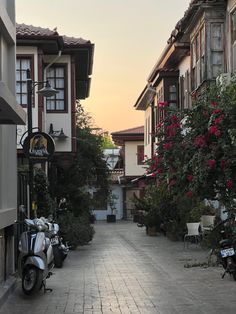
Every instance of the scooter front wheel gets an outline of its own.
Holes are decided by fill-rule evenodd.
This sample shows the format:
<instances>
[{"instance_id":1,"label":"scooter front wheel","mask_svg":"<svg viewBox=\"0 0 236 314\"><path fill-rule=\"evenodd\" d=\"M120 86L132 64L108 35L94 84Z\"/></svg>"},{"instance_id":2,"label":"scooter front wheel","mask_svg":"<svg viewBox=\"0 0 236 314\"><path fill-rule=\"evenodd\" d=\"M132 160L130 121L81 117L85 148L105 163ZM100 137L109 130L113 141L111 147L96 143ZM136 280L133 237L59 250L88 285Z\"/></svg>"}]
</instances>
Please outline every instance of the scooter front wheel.
<instances>
[{"instance_id":1,"label":"scooter front wheel","mask_svg":"<svg viewBox=\"0 0 236 314\"><path fill-rule=\"evenodd\" d=\"M27 295L31 295L39 291L42 285L43 279L43 270L39 269L34 266L29 266L24 270L22 278L22 288L23 292Z\"/></svg>"}]
</instances>

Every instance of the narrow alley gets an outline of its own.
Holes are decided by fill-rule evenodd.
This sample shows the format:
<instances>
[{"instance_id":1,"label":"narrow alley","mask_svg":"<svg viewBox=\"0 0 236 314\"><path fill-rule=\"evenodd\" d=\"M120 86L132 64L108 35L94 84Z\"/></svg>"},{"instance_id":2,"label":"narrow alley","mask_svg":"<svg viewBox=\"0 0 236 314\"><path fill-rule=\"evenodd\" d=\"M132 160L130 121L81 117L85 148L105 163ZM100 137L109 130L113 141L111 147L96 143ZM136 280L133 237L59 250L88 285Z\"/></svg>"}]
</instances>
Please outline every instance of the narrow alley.
<instances>
[{"instance_id":1,"label":"narrow alley","mask_svg":"<svg viewBox=\"0 0 236 314\"><path fill-rule=\"evenodd\" d=\"M41 314L82 313L87 314L94 313L126 313L195 314L235 313L236 307L236 300L235 295L236 283L228 276L221 280L221 267L184 267L185 264L192 265L205 261L208 253L194 244L190 244L188 249L184 249L182 242L173 242L162 236L150 237L145 234L144 228L138 228L134 222L119 222L112 224L98 222L94 225L96 233L92 243L71 252L62 269L55 269L55 275L48 280L47 285L54 290L45 294L41 290L37 296L27 298L22 292L20 280L14 292L0 310L1 314Z\"/></svg>"}]
</instances>

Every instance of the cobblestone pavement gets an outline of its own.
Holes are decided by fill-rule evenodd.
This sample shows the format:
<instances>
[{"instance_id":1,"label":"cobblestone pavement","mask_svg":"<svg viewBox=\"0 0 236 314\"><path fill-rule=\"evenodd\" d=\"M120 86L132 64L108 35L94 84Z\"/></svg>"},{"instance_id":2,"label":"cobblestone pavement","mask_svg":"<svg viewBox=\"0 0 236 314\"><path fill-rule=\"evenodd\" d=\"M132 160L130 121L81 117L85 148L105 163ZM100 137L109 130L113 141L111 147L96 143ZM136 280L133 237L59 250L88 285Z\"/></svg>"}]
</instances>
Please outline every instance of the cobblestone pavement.
<instances>
[{"instance_id":1,"label":"cobblestone pavement","mask_svg":"<svg viewBox=\"0 0 236 314\"><path fill-rule=\"evenodd\" d=\"M187 268L183 266L187 263L191 265L206 261L208 253L194 244L190 244L188 249L184 249L182 242L173 242L162 236L152 237L146 236L144 228L138 228L133 222L95 223L96 234L91 244L71 251L62 269L55 269L55 275L48 280L48 287L53 288L53 292L44 294L40 291L35 297L25 297L21 291L21 286L19 281L17 288L0 310L1 314L41 314L82 313L86 314L99 313L126 313L197 314L207 314L236 313L236 283L228 276L221 280L222 269L218 267L193 267Z\"/></svg>"}]
</instances>

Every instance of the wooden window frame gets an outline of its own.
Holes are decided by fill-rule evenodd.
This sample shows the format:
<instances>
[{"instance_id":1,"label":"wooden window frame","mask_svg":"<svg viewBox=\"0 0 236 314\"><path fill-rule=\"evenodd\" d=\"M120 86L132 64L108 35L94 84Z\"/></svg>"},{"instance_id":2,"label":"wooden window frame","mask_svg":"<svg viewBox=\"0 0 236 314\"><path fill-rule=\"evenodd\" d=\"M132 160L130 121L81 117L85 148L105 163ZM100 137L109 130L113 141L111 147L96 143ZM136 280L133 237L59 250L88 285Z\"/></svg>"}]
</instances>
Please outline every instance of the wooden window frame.
<instances>
[{"instance_id":1,"label":"wooden window frame","mask_svg":"<svg viewBox=\"0 0 236 314\"><path fill-rule=\"evenodd\" d=\"M195 34L191 41L191 74L192 90L196 89L197 88L202 84L206 77L205 51L206 47L206 37L205 22L198 30Z\"/></svg>"},{"instance_id":2,"label":"wooden window frame","mask_svg":"<svg viewBox=\"0 0 236 314\"><path fill-rule=\"evenodd\" d=\"M142 165L144 164L143 160L144 162L144 145L137 145L137 165ZM140 150L142 150L142 156L140 156Z\"/></svg>"},{"instance_id":3,"label":"wooden window frame","mask_svg":"<svg viewBox=\"0 0 236 314\"><path fill-rule=\"evenodd\" d=\"M16 56L16 60L30 60L30 67L31 77L34 82L34 55L21 54L17 54ZM35 105L35 94L33 91L32 100L32 107L36 106ZM20 102L19 103L23 108L27 108L27 104L28 103L24 104ZM16 83L22 84L22 83L27 81L22 80L16 80ZM21 97L20 97L22 100L22 95L25 94L21 92L19 93L18 94L16 90L16 95L19 95L20 93ZM17 67L16 69L16 73L18 71ZM21 67L20 69L20 73L22 71ZM27 96L27 91L25 92L26 96ZM21 90L22 92L22 87ZM21 77L21 74L20 75Z\"/></svg>"},{"instance_id":4,"label":"wooden window frame","mask_svg":"<svg viewBox=\"0 0 236 314\"><path fill-rule=\"evenodd\" d=\"M224 29L223 25L224 26L222 22L213 22L215 23L211 23L211 39L210 37L211 43L211 69L212 73L211 74L211 78L215 79L215 78L223 72L224 72ZM220 43L220 47L215 47L215 44L213 38L213 28L216 27L216 26L220 28L220 36L221 40ZM221 55L221 63L214 63L213 60L214 56L217 55L218 53L218 56ZM220 67L221 69L217 72L219 73L214 73L214 66L215 68Z\"/></svg>"},{"instance_id":5,"label":"wooden window frame","mask_svg":"<svg viewBox=\"0 0 236 314\"><path fill-rule=\"evenodd\" d=\"M49 109L48 110L47 101L54 101L54 108L56 107L56 105L57 95L54 96L47 99L46 100L46 112L50 114L51 113L67 113L68 111L68 71L68 64L66 63L56 63L49 67L52 69L56 70L56 68L63 68L64 70L64 109L51 109L53 110ZM56 89L56 90L60 90L60 88L58 88L53 84L52 83L52 87ZM54 80L55 82L57 78L55 75L53 78ZM52 78L50 78L49 77L50 81ZM62 91L62 88L61 89Z\"/></svg>"}]
</instances>

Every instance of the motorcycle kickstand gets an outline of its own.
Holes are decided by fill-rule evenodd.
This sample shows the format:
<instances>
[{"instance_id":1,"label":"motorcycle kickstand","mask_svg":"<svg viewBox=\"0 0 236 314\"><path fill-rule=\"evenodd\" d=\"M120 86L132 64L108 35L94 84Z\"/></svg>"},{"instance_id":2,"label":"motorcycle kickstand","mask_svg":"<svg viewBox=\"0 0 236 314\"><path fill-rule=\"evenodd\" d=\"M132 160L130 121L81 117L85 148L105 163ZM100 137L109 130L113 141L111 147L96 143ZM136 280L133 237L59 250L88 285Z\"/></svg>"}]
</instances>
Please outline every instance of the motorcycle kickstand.
<instances>
[{"instance_id":1,"label":"motorcycle kickstand","mask_svg":"<svg viewBox=\"0 0 236 314\"><path fill-rule=\"evenodd\" d=\"M227 272L227 270L225 270L221 277L223 279L225 276Z\"/></svg>"},{"instance_id":2,"label":"motorcycle kickstand","mask_svg":"<svg viewBox=\"0 0 236 314\"><path fill-rule=\"evenodd\" d=\"M46 288L46 282L43 282L44 295L46 292L51 292L54 290L51 288Z\"/></svg>"}]
</instances>

